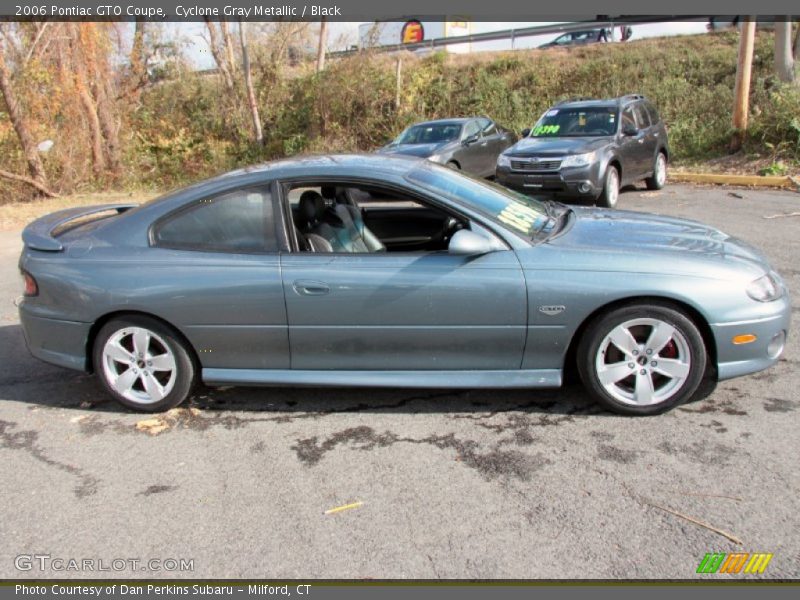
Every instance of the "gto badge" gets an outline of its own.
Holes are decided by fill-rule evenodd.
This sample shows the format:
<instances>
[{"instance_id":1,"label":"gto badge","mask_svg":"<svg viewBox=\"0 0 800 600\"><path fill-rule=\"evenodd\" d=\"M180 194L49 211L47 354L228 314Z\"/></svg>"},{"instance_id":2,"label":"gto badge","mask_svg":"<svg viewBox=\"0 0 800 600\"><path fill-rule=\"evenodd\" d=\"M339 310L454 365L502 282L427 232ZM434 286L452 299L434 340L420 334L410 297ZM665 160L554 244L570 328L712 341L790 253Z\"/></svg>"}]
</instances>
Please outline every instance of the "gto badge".
<instances>
[{"instance_id":1,"label":"gto badge","mask_svg":"<svg viewBox=\"0 0 800 600\"><path fill-rule=\"evenodd\" d=\"M539 307L539 312L549 316L554 316L560 314L567 308L563 305L546 305Z\"/></svg>"}]
</instances>

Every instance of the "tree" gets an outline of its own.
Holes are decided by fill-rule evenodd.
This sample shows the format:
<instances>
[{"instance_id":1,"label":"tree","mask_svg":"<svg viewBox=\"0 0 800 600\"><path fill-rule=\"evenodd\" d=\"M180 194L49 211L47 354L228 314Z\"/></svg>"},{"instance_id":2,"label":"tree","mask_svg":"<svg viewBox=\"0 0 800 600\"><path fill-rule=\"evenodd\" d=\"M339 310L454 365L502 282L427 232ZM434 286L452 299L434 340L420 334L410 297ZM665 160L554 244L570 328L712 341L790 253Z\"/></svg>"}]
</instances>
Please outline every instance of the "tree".
<instances>
[{"instance_id":1,"label":"tree","mask_svg":"<svg viewBox=\"0 0 800 600\"><path fill-rule=\"evenodd\" d=\"M229 62L223 51L219 38L219 34L216 25L211 21L209 17L204 17L209 34L209 46L217 67L222 75L226 87L229 92L234 92L235 86L233 76Z\"/></svg>"},{"instance_id":2,"label":"tree","mask_svg":"<svg viewBox=\"0 0 800 600\"><path fill-rule=\"evenodd\" d=\"M243 65L243 69L248 103L250 110L254 128L254 137L257 144L263 145L264 138L252 78L249 54L246 33L246 23L240 20L239 25L239 31L241 46Z\"/></svg>"},{"instance_id":3,"label":"tree","mask_svg":"<svg viewBox=\"0 0 800 600\"><path fill-rule=\"evenodd\" d=\"M321 72L324 68L327 40L327 20L323 17L320 23L319 40L316 69L317 72Z\"/></svg>"},{"instance_id":4,"label":"tree","mask_svg":"<svg viewBox=\"0 0 800 600\"><path fill-rule=\"evenodd\" d=\"M787 82L791 82L795 80L794 62L792 43L792 22L789 16L777 17L775 23L775 67L778 78L782 81Z\"/></svg>"},{"instance_id":5,"label":"tree","mask_svg":"<svg viewBox=\"0 0 800 600\"><path fill-rule=\"evenodd\" d=\"M754 16L748 16L741 26L734 95L733 123L734 133L730 146L732 152L739 151L743 144L748 124L749 106L749 99L756 24Z\"/></svg>"},{"instance_id":6,"label":"tree","mask_svg":"<svg viewBox=\"0 0 800 600\"><path fill-rule=\"evenodd\" d=\"M234 46L229 30L227 21L223 20L220 23L220 27L222 34L228 66L232 76L236 76L237 67L235 59Z\"/></svg>"},{"instance_id":7,"label":"tree","mask_svg":"<svg viewBox=\"0 0 800 600\"><path fill-rule=\"evenodd\" d=\"M0 91L6 104L6 108L24 155L30 177L15 174L4 170L0 170L0 176L27 184L46 196L56 196L53 192L49 190L46 173L34 138L29 123L17 97L14 87L11 74L6 63L5 46L0 42ZM30 57L37 44L33 44L26 56ZM3 35L7 36L6 23L0 24L3 29ZM44 28L39 28L40 35L35 40L39 40Z\"/></svg>"},{"instance_id":8,"label":"tree","mask_svg":"<svg viewBox=\"0 0 800 600\"><path fill-rule=\"evenodd\" d=\"M146 84L148 80L147 62L148 58L145 48L145 33L147 21L140 17L136 19L133 41L129 56L130 70L127 83L125 86L125 93L137 100L142 89Z\"/></svg>"}]
</instances>

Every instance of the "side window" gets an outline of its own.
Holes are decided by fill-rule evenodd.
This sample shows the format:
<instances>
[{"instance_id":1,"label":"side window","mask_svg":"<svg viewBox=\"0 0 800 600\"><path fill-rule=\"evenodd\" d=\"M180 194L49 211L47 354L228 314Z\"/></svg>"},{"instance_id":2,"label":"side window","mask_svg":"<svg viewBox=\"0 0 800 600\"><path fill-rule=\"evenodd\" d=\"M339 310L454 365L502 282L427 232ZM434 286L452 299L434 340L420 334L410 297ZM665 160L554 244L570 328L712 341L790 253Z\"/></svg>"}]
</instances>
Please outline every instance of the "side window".
<instances>
[{"instance_id":1,"label":"side window","mask_svg":"<svg viewBox=\"0 0 800 600\"><path fill-rule=\"evenodd\" d=\"M473 120L473 121L468 122L464 128L463 138L461 139L466 139L479 133L481 129L480 125L479 125L478 121Z\"/></svg>"},{"instance_id":2,"label":"side window","mask_svg":"<svg viewBox=\"0 0 800 600\"><path fill-rule=\"evenodd\" d=\"M634 107L634 111L636 119L639 129L645 129L650 127L650 120L649 115L642 103L637 103Z\"/></svg>"},{"instance_id":3,"label":"side window","mask_svg":"<svg viewBox=\"0 0 800 600\"><path fill-rule=\"evenodd\" d=\"M274 235L271 195L268 188L261 187L238 190L199 201L186 208L166 217L155 225L153 237L156 246L175 249L214 252L243 253L256 253L277 251L277 242Z\"/></svg>"},{"instance_id":4,"label":"side window","mask_svg":"<svg viewBox=\"0 0 800 600\"><path fill-rule=\"evenodd\" d=\"M633 110L630 106L625 108L622 112L621 117L621 124L622 128L629 126L636 127L636 124L634 116Z\"/></svg>"},{"instance_id":5,"label":"side window","mask_svg":"<svg viewBox=\"0 0 800 600\"><path fill-rule=\"evenodd\" d=\"M488 118L483 117L478 120L483 136L489 136L495 134L497 130L494 123Z\"/></svg>"},{"instance_id":6,"label":"side window","mask_svg":"<svg viewBox=\"0 0 800 600\"><path fill-rule=\"evenodd\" d=\"M660 115L652 104L648 102L645 102L645 106L650 116L651 124L658 124L660 121Z\"/></svg>"}]
</instances>

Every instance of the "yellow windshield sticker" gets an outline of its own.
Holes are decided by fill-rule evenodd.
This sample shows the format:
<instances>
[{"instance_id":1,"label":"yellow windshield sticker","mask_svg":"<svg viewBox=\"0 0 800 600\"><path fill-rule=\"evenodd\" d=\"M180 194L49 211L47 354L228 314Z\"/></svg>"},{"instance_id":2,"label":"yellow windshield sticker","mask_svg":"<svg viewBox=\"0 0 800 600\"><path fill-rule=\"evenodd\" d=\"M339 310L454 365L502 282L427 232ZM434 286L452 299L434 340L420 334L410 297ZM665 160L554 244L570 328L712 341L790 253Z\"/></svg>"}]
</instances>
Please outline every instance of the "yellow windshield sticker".
<instances>
[{"instance_id":1,"label":"yellow windshield sticker","mask_svg":"<svg viewBox=\"0 0 800 600\"><path fill-rule=\"evenodd\" d=\"M510 204L498 215L498 219L502 222L525 234L529 234L533 230L533 226L540 216L536 211L526 206L514 204Z\"/></svg>"}]
</instances>

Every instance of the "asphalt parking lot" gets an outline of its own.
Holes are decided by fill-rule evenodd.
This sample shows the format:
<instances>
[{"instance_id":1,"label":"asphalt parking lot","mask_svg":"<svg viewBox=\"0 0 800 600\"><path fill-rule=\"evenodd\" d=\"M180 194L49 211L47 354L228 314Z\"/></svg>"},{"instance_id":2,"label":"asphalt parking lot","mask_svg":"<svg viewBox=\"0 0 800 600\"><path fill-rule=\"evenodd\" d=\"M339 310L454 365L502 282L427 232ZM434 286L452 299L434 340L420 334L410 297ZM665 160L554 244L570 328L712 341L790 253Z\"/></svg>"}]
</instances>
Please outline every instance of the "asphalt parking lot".
<instances>
[{"instance_id":1,"label":"asphalt parking lot","mask_svg":"<svg viewBox=\"0 0 800 600\"><path fill-rule=\"evenodd\" d=\"M0 577L411 578L691 578L705 552L773 552L764 578L800 578L800 434L800 360L798 334L792 335L781 363L765 373L721 383L709 398L655 418L624 418L605 413L589 402L579 385L552 391L430 391L323 389L199 389L189 405L155 419L128 412L107 399L93 378L40 363L27 354L12 301L21 288L18 274L19 232L0 232L0 505ZM800 193L669 185L663 192L627 191L618 207L693 218L713 224L762 248L793 290L800 290L800 215ZM192 559L194 571L126 570L99 572L18 570L14 558L34 554L67 560ZM330 515L325 510L357 502L362 505Z\"/></svg>"}]
</instances>

